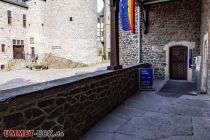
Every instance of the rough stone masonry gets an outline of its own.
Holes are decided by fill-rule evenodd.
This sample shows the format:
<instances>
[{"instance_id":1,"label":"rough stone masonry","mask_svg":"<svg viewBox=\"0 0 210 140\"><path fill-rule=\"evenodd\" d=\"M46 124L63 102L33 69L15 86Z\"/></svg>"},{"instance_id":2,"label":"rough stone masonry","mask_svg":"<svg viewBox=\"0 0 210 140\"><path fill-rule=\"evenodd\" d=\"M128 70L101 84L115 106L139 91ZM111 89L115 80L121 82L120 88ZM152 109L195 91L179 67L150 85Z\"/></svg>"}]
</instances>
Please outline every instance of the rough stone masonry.
<instances>
[{"instance_id":1,"label":"rough stone masonry","mask_svg":"<svg viewBox=\"0 0 210 140\"><path fill-rule=\"evenodd\" d=\"M65 137L61 138L55 138L52 140L62 139L67 140L74 140L78 138L78 136L90 127L96 122L103 117L115 107L126 99L138 90L138 68L143 65L135 65L137 66L128 67L122 70L114 71L103 71L67 78L21 88L13 89L0 92L0 130L6 129L9 130L47 130L62 131L65 133Z\"/></svg>"},{"instance_id":2,"label":"rough stone masonry","mask_svg":"<svg viewBox=\"0 0 210 140\"><path fill-rule=\"evenodd\" d=\"M173 1L166 3L157 4L149 6L149 5L145 6L148 12L148 20L149 24L148 26L147 33L144 33L144 27L141 32L142 36L141 43L142 43L141 48L141 61L147 63L151 63L155 69L155 74L156 78L161 79L165 79L166 52L163 49L165 45L173 41L177 42L182 41L195 42L196 46L193 50L193 57L194 57L200 54L200 46L201 24L201 1L195 0L176 0L178 1ZM138 27L139 29L137 18L138 20L138 14L136 14L136 32L137 33L133 34L120 30L120 47L121 63L125 65L134 63L138 62Z\"/></svg>"}]
</instances>

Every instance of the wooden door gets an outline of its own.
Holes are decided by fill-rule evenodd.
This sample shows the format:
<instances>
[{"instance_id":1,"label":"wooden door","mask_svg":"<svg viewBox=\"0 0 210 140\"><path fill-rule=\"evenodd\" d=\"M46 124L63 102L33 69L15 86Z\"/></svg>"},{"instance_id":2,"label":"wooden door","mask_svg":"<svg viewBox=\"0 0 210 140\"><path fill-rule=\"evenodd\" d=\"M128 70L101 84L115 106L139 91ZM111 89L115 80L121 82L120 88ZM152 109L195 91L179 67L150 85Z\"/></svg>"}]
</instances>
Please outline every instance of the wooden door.
<instances>
[{"instance_id":1,"label":"wooden door","mask_svg":"<svg viewBox=\"0 0 210 140\"><path fill-rule=\"evenodd\" d=\"M23 59L24 57L24 53L23 55L24 49L24 47L20 45L14 45L13 48L14 59Z\"/></svg>"},{"instance_id":2,"label":"wooden door","mask_svg":"<svg viewBox=\"0 0 210 140\"><path fill-rule=\"evenodd\" d=\"M170 48L170 79L177 80L187 80L187 76L188 60L188 48L183 46L175 46Z\"/></svg>"}]
</instances>

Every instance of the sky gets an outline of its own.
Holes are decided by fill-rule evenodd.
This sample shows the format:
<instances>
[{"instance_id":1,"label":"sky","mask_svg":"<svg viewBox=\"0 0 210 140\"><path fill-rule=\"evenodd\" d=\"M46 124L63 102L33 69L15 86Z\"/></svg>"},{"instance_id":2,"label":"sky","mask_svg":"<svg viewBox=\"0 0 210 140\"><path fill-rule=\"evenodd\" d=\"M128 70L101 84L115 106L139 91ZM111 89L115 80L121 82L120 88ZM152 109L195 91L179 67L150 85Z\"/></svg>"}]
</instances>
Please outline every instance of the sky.
<instances>
[{"instance_id":1,"label":"sky","mask_svg":"<svg viewBox=\"0 0 210 140\"><path fill-rule=\"evenodd\" d=\"M100 12L103 7L104 3L103 4L103 0L97 0L97 12Z\"/></svg>"}]
</instances>

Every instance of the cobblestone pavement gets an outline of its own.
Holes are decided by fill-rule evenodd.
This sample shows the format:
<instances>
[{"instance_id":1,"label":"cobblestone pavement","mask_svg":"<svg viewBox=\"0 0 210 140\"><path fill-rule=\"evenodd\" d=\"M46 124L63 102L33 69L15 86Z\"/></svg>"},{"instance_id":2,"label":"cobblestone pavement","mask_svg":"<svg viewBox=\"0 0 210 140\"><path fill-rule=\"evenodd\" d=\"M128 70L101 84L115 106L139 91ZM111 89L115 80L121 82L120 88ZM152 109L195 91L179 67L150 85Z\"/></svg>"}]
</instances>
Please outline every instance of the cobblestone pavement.
<instances>
[{"instance_id":1,"label":"cobblestone pavement","mask_svg":"<svg viewBox=\"0 0 210 140\"><path fill-rule=\"evenodd\" d=\"M133 96L126 101L120 106L108 115L97 124L88 131L85 135L81 137L81 140L210 140L210 99L208 95L201 95L195 96L185 95L178 97L164 97L153 92L138 92Z\"/></svg>"}]
</instances>

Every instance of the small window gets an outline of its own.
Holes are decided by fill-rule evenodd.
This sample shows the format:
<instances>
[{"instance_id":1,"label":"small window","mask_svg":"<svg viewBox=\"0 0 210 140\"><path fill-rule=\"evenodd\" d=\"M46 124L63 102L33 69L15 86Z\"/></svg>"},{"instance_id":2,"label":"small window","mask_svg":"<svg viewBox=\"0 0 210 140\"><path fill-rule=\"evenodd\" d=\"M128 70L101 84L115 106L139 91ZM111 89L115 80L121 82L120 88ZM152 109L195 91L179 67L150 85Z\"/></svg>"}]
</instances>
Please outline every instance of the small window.
<instances>
[{"instance_id":1,"label":"small window","mask_svg":"<svg viewBox=\"0 0 210 140\"><path fill-rule=\"evenodd\" d=\"M17 43L15 39L13 41L13 45L17 45L15 44Z\"/></svg>"},{"instance_id":2,"label":"small window","mask_svg":"<svg viewBox=\"0 0 210 140\"><path fill-rule=\"evenodd\" d=\"M8 10L7 12L8 20L8 24L11 25L12 23L12 12Z\"/></svg>"},{"instance_id":3,"label":"small window","mask_svg":"<svg viewBox=\"0 0 210 140\"><path fill-rule=\"evenodd\" d=\"M35 59L35 48L33 47L31 47L31 58L34 59Z\"/></svg>"},{"instance_id":4,"label":"small window","mask_svg":"<svg viewBox=\"0 0 210 140\"><path fill-rule=\"evenodd\" d=\"M4 52L5 52L5 44L2 44L1 47L1 51Z\"/></svg>"},{"instance_id":5,"label":"small window","mask_svg":"<svg viewBox=\"0 0 210 140\"><path fill-rule=\"evenodd\" d=\"M73 21L73 19L74 18L70 17L70 21Z\"/></svg>"},{"instance_id":6,"label":"small window","mask_svg":"<svg viewBox=\"0 0 210 140\"><path fill-rule=\"evenodd\" d=\"M30 39L30 44L34 44L35 42L34 43L34 38L32 36Z\"/></svg>"},{"instance_id":7,"label":"small window","mask_svg":"<svg viewBox=\"0 0 210 140\"><path fill-rule=\"evenodd\" d=\"M17 40L17 45L20 45L20 40Z\"/></svg>"},{"instance_id":8,"label":"small window","mask_svg":"<svg viewBox=\"0 0 210 140\"><path fill-rule=\"evenodd\" d=\"M23 27L26 28L26 16L27 15L23 14Z\"/></svg>"},{"instance_id":9,"label":"small window","mask_svg":"<svg viewBox=\"0 0 210 140\"><path fill-rule=\"evenodd\" d=\"M6 65L1 65L1 70L4 70L5 66Z\"/></svg>"},{"instance_id":10,"label":"small window","mask_svg":"<svg viewBox=\"0 0 210 140\"><path fill-rule=\"evenodd\" d=\"M24 40L21 40L21 45L24 45Z\"/></svg>"}]
</instances>

